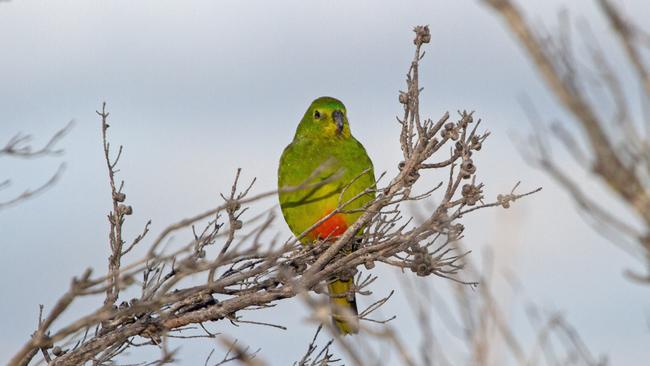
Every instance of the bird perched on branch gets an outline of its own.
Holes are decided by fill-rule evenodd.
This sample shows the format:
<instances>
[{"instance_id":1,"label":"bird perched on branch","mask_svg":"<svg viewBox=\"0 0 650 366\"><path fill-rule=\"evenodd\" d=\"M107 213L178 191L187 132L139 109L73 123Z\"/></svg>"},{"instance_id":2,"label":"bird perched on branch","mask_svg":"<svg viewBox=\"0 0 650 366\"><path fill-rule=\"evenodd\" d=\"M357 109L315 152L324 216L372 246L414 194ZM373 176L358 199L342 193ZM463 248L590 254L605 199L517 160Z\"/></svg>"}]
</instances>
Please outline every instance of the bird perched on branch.
<instances>
[{"instance_id":1,"label":"bird perched on branch","mask_svg":"<svg viewBox=\"0 0 650 366\"><path fill-rule=\"evenodd\" d=\"M278 172L278 188L303 185L309 180L310 188L288 192L280 192L279 197L282 212L289 227L296 236L300 236L322 219L331 215L301 238L303 245L319 241L333 242L341 235L363 214L362 208L375 198L374 188L375 180L372 162L368 156L363 145L352 136L345 106L339 100L329 97L322 97L313 101L305 113L297 128L293 141L286 147L281 157ZM358 315L353 284L353 274L339 273L327 284L331 300L334 325L344 334L357 333L359 328ZM314 186L318 181L323 184Z\"/></svg>"}]
</instances>

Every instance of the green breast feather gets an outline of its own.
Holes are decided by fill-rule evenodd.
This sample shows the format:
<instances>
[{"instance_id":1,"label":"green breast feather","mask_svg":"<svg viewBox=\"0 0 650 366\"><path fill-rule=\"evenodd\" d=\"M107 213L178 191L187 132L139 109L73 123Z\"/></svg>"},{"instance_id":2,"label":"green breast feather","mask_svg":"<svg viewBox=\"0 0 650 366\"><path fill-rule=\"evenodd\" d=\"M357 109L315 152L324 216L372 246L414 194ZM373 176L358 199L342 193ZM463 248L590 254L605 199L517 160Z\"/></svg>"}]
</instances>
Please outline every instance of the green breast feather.
<instances>
[{"instance_id":1,"label":"green breast feather","mask_svg":"<svg viewBox=\"0 0 650 366\"><path fill-rule=\"evenodd\" d=\"M290 228L295 235L299 235L328 213L337 208L339 204L350 200L368 188L374 186L374 175L372 164L362 145L352 137L343 141L337 141L333 143L315 143L309 140L295 141L286 148L282 156L279 171L279 186L283 187L301 185L318 167L327 166L318 176L315 181L323 181L338 174L338 178L318 188L280 194L280 203L283 214ZM344 209L349 210L359 209L374 198L374 193L363 195L348 204ZM363 212L357 212L344 215L346 223L350 226ZM341 194L345 187L345 193Z\"/></svg>"}]
</instances>

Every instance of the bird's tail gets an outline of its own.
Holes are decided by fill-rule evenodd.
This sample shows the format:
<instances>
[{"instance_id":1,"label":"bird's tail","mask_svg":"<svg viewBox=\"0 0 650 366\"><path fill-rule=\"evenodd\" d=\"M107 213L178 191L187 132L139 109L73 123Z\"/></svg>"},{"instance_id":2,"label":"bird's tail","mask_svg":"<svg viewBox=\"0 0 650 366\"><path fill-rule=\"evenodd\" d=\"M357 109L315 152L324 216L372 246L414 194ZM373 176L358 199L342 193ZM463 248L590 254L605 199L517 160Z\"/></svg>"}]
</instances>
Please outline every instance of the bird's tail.
<instances>
[{"instance_id":1,"label":"bird's tail","mask_svg":"<svg viewBox=\"0 0 650 366\"><path fill-rule=\"evenodd\" d=\"M353 279L351 278L345 281L340 280L336 280L330 283L328 287L332 311L333 322L336 328L343 334L354 334L358 333L359 327L359 323L357 307L354 293L351 290L353 286Z\"/></svg>"}]
</instances>

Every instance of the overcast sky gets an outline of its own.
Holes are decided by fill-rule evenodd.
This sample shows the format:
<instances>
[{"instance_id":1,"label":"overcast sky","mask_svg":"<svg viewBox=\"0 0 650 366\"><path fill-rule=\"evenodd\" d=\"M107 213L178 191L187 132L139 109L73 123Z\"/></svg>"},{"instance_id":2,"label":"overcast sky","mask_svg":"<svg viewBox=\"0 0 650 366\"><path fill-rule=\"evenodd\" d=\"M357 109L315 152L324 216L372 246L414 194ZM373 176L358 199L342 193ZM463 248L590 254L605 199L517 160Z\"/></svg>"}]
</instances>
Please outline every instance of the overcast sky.
<instances>
[{"instance_id":1,"label":"overcast sky","mask_svg":"<svg viewBox=\"0 0 650 366\"><path fill-rule=\"evenodd\" d=\"M0 364L13 354L35 328L39 302L49 308L76 275L89 265L104 269L108 250L106 214L111 204L100 140L100 125L95 112L105 100L110 111L110 135L113 145L125 145L119 177L126 180L126 193L135 210L127 225L128 234L136 234L150 217L154 234L175 220L214 206L229 187L236 168L241 166L244 178L258 177L258 192L274 188L278 158L310 101L322 95L336 96L346 104L353 133L366 147L378 171L394 172L400 155L395 117L401 110L396 98L412 55L412 25L429 24L433 38L421 67L422 111L433 118L461 109L475 110L492 135L478 157L479 177L486 183L488 198L507 191L520 179L524 190L544 186L544 191L505 210L484 210L466 219L466 243L480 263L482 250L488 245L501 268L514 271L524 286L526 295L545 309L559 310L578 328L591 350L608 355L613 364L634 365L650 358L647 316L650 304L646 290L622 278L623 269L640 269L641 265L594 233L581 218L568 196L520 157L510 136L527 134L531 128L518 100L525 94L547 120L567 118L547 92L523 53L495 15L475 1L401 1L379 5L371 1L181 1L13 1L0 3L0 144L17 132L34 133L38 144L72 119L77 124L60 145L66 152L62 157L32 161L0 159L0 181L11 177L14 185L0 193L2 201L47 179L64 160L68 167L60 182L45 194L20 205L0 211L0 294ZM267 313L278 322L288 324L289 330L222 325L216 329L242 338L273 364L283 365L300 358L314 327L303 322L308 314L299 302L287 301ZM620 51L613 46L604 21L590 1L526 1L526 11L536 24L554 24L556 11L569 5L570 13L588 19L609 55L620 61ZM397 297L382 310L385 315L397 314L396 326L406 331L417 321L405 309L406 294L400 291L394 270L380 270L381 279L374 289L378 296L397 287ZM179 356L186 365L203 361L214 345L207 340L184 345ZM641 0L624 2L627 12L639 15L647 4ZM512 316L518 329L526 329L525 317L513 309ZM427 278L435 286L445 287L443 279ZM279 221L276 229L288 236L288 229ZM269 208L277 203L269 198L260 207ZM69 320L81 312L66 313Z\"/></svg>"}]
</instances>

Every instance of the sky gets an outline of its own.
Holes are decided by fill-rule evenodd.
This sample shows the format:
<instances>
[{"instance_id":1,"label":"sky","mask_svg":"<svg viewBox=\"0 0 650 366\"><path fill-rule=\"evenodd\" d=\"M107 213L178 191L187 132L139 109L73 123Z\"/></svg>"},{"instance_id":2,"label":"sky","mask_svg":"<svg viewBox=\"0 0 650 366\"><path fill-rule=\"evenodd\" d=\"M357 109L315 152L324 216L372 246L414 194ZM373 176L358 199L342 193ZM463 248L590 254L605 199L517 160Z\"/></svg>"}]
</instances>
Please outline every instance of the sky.
<instances>
[{"instance_id":1,"label":"sky","mask_svg":"<svg viewBox=\"0 0 650 366\"><path fill-rule=\"evenodd\" d=\"M105 100L110 112L110 138L114 146L125 145L119 174L134 212L126 226L127 235L135 235L150 218L154 235L170 223L219 204L219 193L228 191L236 169L241 166L245 180L257 177L256 192L275 188L278 159L310 101L322 95L336 96L346 104L353 134L366 146L377 171L395 172L401 155L395 118L402 110L397 100L412 54L412 26L428 23L433 37L421 66L422 114L436 119L446 111L473 110L492 134L477 158L479 176L486 184L488 198L509 191L518 180L525 190L542 186L543 191L504 210L482 210L463 221L467 228L465 245L473 250L477 263L489 249L500 272L515 272L529 298L548 311L559 311L579 330L587 345L598 354L606 354L612 364L637 365L650 358L647 315L650 305L645 289L622 276L625 269L642 270L641 265L593 231L577 212L571 199L550 179L521 158L512 137L530 134L531 126L519 101L524 94L548 121L567 119L503 24L489 9L474 1L406 1L377 4L371 1L188 1L26 1L0 2L0 144L19 132L33 134L37 145L72 119L75 127L60 143L66 154L37 160L0 159L0 180L12 178L13 186L0 192L0 201L45 181L63 161L67 169L55 188L29 201L0 211L0 294L0 364L13 354L35 328L39 303L48 308L85 267L105 268L108 249L106 216L111 203L100 138L100 123L95 112ZM299 359L315 327L305 321L309 313L298 301L286 301L268 313L289 326L288 331L250 326L218 329L242 338L272 364L287 364ZM592 1L525 1L525 10L534 24L554 24L559 10L566 7L575 18L588 20L595 34L603 38L602 46L616 62L623 59ZM407 311L407 292L399 290L398 272L381 267L375 293L379 296L395 287L397 294L382 311L398 315L396 325L405 339L418 319ZM182 364L202 362L215 343L180 344ZM511 317L517 329L526 330L526 321L516 305L521 299L504 291L503 302L513 300ZM637 17L645 5L641 0L624 2L624 9ZM92 303L83 301L63 319L73 319ZM444 279L427 278L431 285L445 289ZM575 171L575 166L558 153L563 168ZM260 203L262 210L276 205L274 198ZM279 221L276 229L288 236L288 229ZM603 197L616 213L621 208ZM590 191L603 196L595 184ZM300 347L287 347L288 340Z\"/></svg>"}]
</instances>

